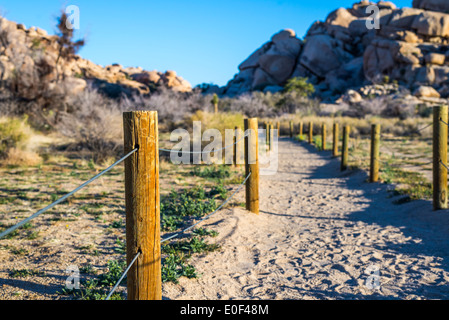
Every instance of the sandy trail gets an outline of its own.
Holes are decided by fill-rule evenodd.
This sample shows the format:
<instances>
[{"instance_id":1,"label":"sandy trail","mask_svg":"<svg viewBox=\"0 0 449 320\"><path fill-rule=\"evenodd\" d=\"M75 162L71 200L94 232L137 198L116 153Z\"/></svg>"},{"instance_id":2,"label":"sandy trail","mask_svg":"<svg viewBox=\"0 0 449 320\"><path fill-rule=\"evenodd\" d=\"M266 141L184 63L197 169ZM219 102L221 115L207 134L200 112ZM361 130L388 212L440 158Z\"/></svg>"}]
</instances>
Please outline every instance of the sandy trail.
<instances>
[{"instance_id":1,"label":"sandy trail","mask_svg":"<svg viewBox=\"0 0 449 320\"><path fill-rule=\"evenodd\" d=\"M332 159L329 152L318 152L307 144L300 144L288 139L279 139L279 165L277 174L270 176L261 176L260 204L261 214L257 216L239 208L224 210L203 224L221 233L216 240L222 247L220 251L196 257L192 262L202 275L199 279L181 279L179 284L163 284L163 295L165 299L435 299L449 299L449 211L432 212L430 201L417 201L395 206L391 185L366 183L367 174L361 171L340 172L338 159ZM243 190L238 196L243 202L244 196ZM368 281L379 279L378 283Z\"/></svg>"}]
</instances>

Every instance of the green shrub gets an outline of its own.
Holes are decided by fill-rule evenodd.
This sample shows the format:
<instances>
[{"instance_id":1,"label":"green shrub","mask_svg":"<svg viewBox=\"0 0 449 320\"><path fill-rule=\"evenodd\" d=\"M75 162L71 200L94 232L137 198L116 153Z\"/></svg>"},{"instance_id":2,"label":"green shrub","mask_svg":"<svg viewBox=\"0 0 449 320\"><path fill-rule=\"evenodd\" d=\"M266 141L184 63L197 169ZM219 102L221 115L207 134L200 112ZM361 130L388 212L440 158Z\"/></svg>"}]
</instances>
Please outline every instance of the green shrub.
<instances>
[{"instance_id":1,"label":"green shrub","mask_svg":"<svg viewBox=\"0 0 449 320\"><path fill-rule=\"evenodd\" d=\"M180 192L173 191L168 195L161 198L161 220L162 230L167 231L172 231L177 229L182 223L185 218L189 216L197 217L201 217L215 210L217 206L214 199L210 200L206 200L206 193L198 187Z\"/></svg>"},{"instance_id":2,"label":"green shrub","mask_svg":"<svg viewBox=\"0 0 449 320\"><path fill-rule=\"evenodd\" d=\"M192 173L194 176L198 176L203 178L216 179L222 179L229 178L231 174L228 166L208 166L201 169L201 167L197 166L193 169Z\"/></svg>"},{"instance_id":3,"label":"green shrub","mask_svg":"<svg viewBox=\"0 0 449 320\"><path fill-rule=\"evenodd\" d=\"M27 123L27 119L9 118L0 118L0 157L5 158L8 154L9 150L14 148L23 147L30 137L31 132L31 128Z\"/></svg>"}]
</instances>

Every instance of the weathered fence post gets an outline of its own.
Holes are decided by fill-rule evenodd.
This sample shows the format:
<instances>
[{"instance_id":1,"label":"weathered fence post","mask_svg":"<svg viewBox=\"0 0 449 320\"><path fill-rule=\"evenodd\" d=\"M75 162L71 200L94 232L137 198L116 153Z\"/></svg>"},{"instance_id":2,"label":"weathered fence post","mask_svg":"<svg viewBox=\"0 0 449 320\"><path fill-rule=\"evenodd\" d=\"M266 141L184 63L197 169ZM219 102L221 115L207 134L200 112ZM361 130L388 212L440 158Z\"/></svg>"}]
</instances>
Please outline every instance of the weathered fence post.
<instances>
[{"instance_id":1,"label":"weathered fence post","mask_svg":"<svg viewBox=\"0 0 449 320\"><path fill-rule=\"evenodd\" d=\"M373 182L378 182L379 176L379 165L380 131L380 124L374 124L372 125L371 134L371 145L370 168L370 182L375 183Z\"/></svg>"},{"instance_id":2,"label":"weathered fence post","mask_svg":"<svg viewBox=\"0 0 449 320\"><path fill-rule=\"evenodd\" d=\"M345 171L347 169L348 165L348 158L349 138L349 133L350 129L349 125L345 125L343 129L343 138L342 145L341 164L341 171Z\"/></svg>"},{"instance_id":3,"label":"weathered fence post","mask_svg":"<svg viewBox=\"0 0 449 320\"><path fill-rule=\"evenodd\" d=\"M294 128L293 121L290 121L290 138L293 138L294 134Z\"/></svg>"},{"instance_id":4,"label":"weathered fence post","mask_svg":"<svg viewBox=\"0 0 449 320\"><path fill-rule=\"evenodd\" d=\"M309 122L309 143L312 144L313 142L313 122Z\"/></svg>"},{"instance_id":5,"label":"weathered fence post","mask_svg":"<svg viewBox=\"0 0 449 320\"><path fill-rule=\"evenodd\" d=\"M303 134L303 123L301 120L299 123L299 133L298 131L299 136L302 136Z\"/></svg>"},{"instance_id":6,"label":"weathered fence post","mask_svg":"<svg viewBox=\"0 0 449 320\"><path fill-rule=\"evenodd\" d=\"M334 123L333 126L333 157L338 157L338 151L339 133L339 127L338 123Z\"/></svg>"},{"instance_id":7,"label":"weathered fence post","mask_svg":"<svg viewBox=\"0 0 449 320\"><path fill-rule=\"evenodd\" d=\"M127 274L128 300L162 300L161 273L160 219L159 170L158 121L158 116L156 111L136 111L123 113L124 131L124 146L126 154L138 147L138 151L125 160L126 233L127 259L128 266L140 251L140 255Z\"/></svg>"},{"instance_id":8,"label":"weathered fence post","mask_svg":"<svg viewBox=\"0 0 449 320\"><path fill-rule=\"evenodd\" d=\"M277 121L277 124L278 136L280 136L280 121Z\"/></svg>"},{"instance_id":9,"label":"weathered fence post","mask_svg":"<svg viewBox=\"0 0 449 320\"><path fill-rule=\"evenodd\" d=\"M447 157L448 131L448 106L440 106L438 107L434 107L433 132L433 206L434 210L445 209L448 207L447 200L447 186L448 180L447 175L449 170L444 166L448 166Z\"/></svg>"},{"instance_id":10,"label":"weathered fence post","mask_svg":"<svg viewBox=\"0 0 449 320\"><path fill-rule=\"evenodd\" d=\"M246 182L246 209L254 213L259 214L259 163L258 148L259 150L258 141L258 119L256 118L244 119L244 126L246 136L245 139L245 176L248 176L251 172L251 175Z\"/></svg>"},{"instance_id":11,"label":"weathered fence post","mask_svg":"<svg viewBox=\"0 0 449 320\"><path fill-rule=\"evenodd\" d=\"M265 143L267 146L267 150L271 150L269 149L270 147L270 124L271 123L267 122L265 124Z\"/></svg>"},{"instance_id":12,"label":"weathered fence post","mask_svg":"<svg viewBox=\"0 0 449 320\"><path fill-rule=\"evenodd\" d=\"M322 150L325 151L327 147L326 143L327 137L327 129L326 124L323 123L322 126Z\"/></svg>"},{"instance_id":13,"label":"weathered fence post","mask_svg":"<svg viewBox=\"0 0 449 320\"><path fill-rule=\"evenodd\" d=\"M273 126L274 125L270 124L268 130L269 133L268 138L268 151L271 151L272 150L272 146L273 132Z\"/></svg>"},{"instance_id":14,"label":"weathered fence post","mask_svg":"<svg viewBox=\"0 0 449 320\"><path fill-rule=\"evenodd\" d=\"M234 166L239 167L240 165L239 160L240 162L241 157L240 156L242 149L243 149L242 146L243 141L239 141L242 140L243 135L240 127L236 126L235 129L234 141L234 145L233 150L234 148L233 158L234 162Z\"/></svg>"}]
</instances>

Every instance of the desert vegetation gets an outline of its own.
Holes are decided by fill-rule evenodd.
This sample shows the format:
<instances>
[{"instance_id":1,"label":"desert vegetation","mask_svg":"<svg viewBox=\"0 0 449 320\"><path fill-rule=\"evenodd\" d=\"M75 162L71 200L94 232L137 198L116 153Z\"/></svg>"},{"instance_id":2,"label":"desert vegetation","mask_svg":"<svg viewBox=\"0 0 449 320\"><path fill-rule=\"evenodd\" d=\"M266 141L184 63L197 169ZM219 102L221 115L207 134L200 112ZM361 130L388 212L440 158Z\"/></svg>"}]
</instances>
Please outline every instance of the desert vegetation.
<instances>
[{"instance_id":1,"label":"desert vegetation","mask_svg":"<svg viewBox=\"0 0 449 320\"><path fill-rule=\"evenodd\" d=\"M294 127L294 139L306 142L309 123L313 124L313 144L317 153L326 154L332 145L332 125L350 125L350 171L368 171L369 163L371 124L381 124L380 181L387 184L395 205L403 205L413 200L432 198L431 139L432 107L441 103L440 98L427 100L413 93L411 86L389 75L376 75L375 81L358 83L354 90L343 91L336 78L348 76L344 89L359 78L353 79L347 75L349 61L339 61L339 73L319 69L320 76L303 68L297 76L280 76L269 86L259 78L244 79L245 63L240 75L230 82L226 90L228 94L217 94L215 86L203 84L192 89L172 71L160 73L113 65L103 68L82 60L76 53L85 43L84 39L75 40L72 31L65 26L65 13L58 19L57 36L38 35L0 18L0 48L8 59L9 74L0 83L0 228L1 232L63 196L113 163L123 155L123 112L138 110L158 111L160 147L170 149L176 141L170 141L171 132L180 127L192 134L193 122L200 121L202 130L217 129L224 135L226 130L242 127L245 118L258 117L260 128L264 123L279 124L279 136L290 135L290 122ZM0 277L5 279L0 299L72 299L93 300L104 299L126 268L124 181L123 167L117 166L93 185L11 234L0 243L0 259L7 267L0 271ZM244 179L244 168L218 164L210 166L194 165L174 165L162 151L160 158L161 214L162 238L178 233L215 210ZM213 226L197 228L174 240L163 243L162 279L164 283L177 283L182 280L202 277L192 260L221 250L218 231ZM268 47L282 47L282 41L298 44L297 59L311 50L312 36L309 42L296 39L292 32L284 30L273 37L269 44L261 49L261 57L268 55ZM70 290L59 283L68 264L80 266L81 290ZM33 291L22 290L11 284L17 279L28 281ZM123 282L111 299L118 300L127 298ZM350 52L356 54L357 69L362 69L359 48L351 45ZM227 204L232 208L245 206L237 197ZM328 131L325 151L321 133L323 123ZM339 9L325 26L346 13ZM252 87L241 91L241 85L251 80ZM15 38L23 40L20 46L11 47ZM298 133L299 123L304 127L302 135ZM289 75L295 74L292 63ZM355 15L358 7L349 12ZM371 50L378 50L376 42ZM262 62L272 61L265 57Z\"/></svg>"}]
</instances>

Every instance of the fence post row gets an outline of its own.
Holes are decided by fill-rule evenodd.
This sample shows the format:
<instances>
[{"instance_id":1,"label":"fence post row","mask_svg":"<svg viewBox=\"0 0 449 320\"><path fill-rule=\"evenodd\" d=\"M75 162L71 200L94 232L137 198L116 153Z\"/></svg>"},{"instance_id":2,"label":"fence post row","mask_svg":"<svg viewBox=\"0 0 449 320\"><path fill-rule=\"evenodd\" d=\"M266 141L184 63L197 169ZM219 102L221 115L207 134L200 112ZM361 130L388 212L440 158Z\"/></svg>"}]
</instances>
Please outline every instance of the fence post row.
<instances>
[{"instance_id":1,"label":"fence post row","mask_svg":"<svg viewBox=\"0 0 449 320\"><path fill-rule=\"evenodd\" d=\"M258 119L256 118L244 119L245 139L245 176L248 176L251 172L251 175L246 182L246 209L254 213L259 214L259 159L258 152L259 148L258 141Z\"/></svg>"},{"instance_id":2,"label":"fence post row","mask_svg":"<svg viewBox=\"0 0 449 320\"><path fill-rule=\"evenodd\" d=\"M333 126L333 157L338 157L338 151L339 133L339 127L338 123L334 123Z\"/></svg>"},{"instance_id":3,"label":"fence post row","mask_svg":"<svg viewBox=\"0 0 449 320\"><path fill-rule=\"evenodd\" d=\"M161 271L160 219L159 170L158 121L157 111L135 111L123 113L124 127L124 141L125 153L137 148L137 152L125 160L126 233L127 259L128 266L140 251L138 259L128 272L127 277L128 300L162 300Z\"/></svg>"},{"instance_id":4,"label":"fence post row","mask_svg":"<svg viewBox=\"0 0 449 320\"><path fill-rule=\"evenodd\" d=\"M325 151L327 147L326 143L327 135L327 131L326 133L327 129L326 124L323 123L322 126L322 150Z\"/></svg>"},{"instance_id":5,"label":"fence post row","mask_svg":"<svg viewBox=\"0 0 449 320\"><path fill-rule=\"evenodd\" d=\"M379 163L380 141L380 131L381 129L380 124L374 124L372 125L371 134L371 141L370 164L370 181L371 183L378 182L379 178Z\"/></svg>"},{"instance_id":6,"label":"fence post row","mask_svg":"<svg viewBox=\"0 0 449 320\"><path fill-rule=\"evenodd\" d=\"M268 151L271 151L272 149L273 130L273 126L270 122L268 130Z\"/></svg>"},{"instance_id":7,"label":"fence post row","mask_svg":"<svg viewBox=\"0 0 449 320\"><path fill-rule=\"evenodd\" d=\"M309 143L312 144L313 142L313 122L309 122Z\"/></svg>"},{"instance_id":8,"label":"fence post row","mask_svg":"<svg viewBox=\"0 0 449 320\"><path fill-rule=\"evenodd\" d=\"M438 107L434 107L433 120L433 194L433 206L434 210L447 209L448 205L447 194L447 186L448 180L447 176L448 172L447 168L447 154L448 132L448 106L440 106Z\"/></svg>"},{"instance_id":9,"label":"fence post row","mask_svg":"<svg viewBox=\"0 0 449 320\"><path fill-rule=\"evenodd\" d=\"M341 164L341 171L345 171L347 169L348 165L348 158L349 138L349 133L350 129L349 125L345 125L343 129L343 138L342 145Z\"/></svg>"}]
</instances>

